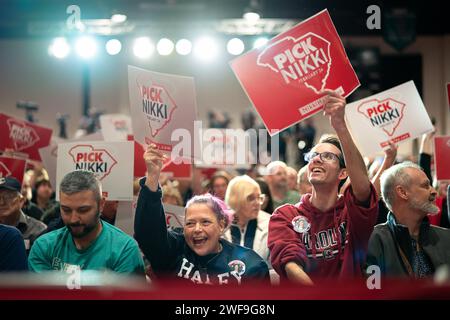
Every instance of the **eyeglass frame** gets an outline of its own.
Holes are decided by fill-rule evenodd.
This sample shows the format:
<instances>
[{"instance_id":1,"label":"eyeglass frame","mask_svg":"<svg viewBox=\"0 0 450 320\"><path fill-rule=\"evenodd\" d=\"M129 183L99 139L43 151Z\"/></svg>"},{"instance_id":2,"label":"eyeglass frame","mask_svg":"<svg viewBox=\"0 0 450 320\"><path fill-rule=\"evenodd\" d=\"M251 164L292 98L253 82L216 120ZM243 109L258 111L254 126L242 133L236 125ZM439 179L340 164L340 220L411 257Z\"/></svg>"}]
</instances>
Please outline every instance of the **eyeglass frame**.
<instances>
[{"instance_id":1,"label":"eyeglass frame","mask_svg":"<svg viewBox=\"0 0 450 320\"><path fill-rule=\"evenodd\" d=\"M319 153L320 152L314 152L310 151L310 152L304 154L304 160L308 163L314 158L318 155L322 162L329 162L329 160L324 159L323 160L322 155L327 153L333 155L335 160L337 159L341 168L345 168L346 167L343 158L336 154L332 152L327 151Z\"/></svg>"},{"instance_id":2,"label":"eyeglass frame","mask_svg":"<svg viewBox=\"0 0 450 320\"><path fill-rule=\"evenodd\" d=\"M266 197L266 195L265 194L261 194L253 199L249 200L249 197L253 196L253 194L251 194L246 197L247 204L248 203L250 203L256 200L259 200L259 204L262 205Z\"/></svg>"}]
</instances>

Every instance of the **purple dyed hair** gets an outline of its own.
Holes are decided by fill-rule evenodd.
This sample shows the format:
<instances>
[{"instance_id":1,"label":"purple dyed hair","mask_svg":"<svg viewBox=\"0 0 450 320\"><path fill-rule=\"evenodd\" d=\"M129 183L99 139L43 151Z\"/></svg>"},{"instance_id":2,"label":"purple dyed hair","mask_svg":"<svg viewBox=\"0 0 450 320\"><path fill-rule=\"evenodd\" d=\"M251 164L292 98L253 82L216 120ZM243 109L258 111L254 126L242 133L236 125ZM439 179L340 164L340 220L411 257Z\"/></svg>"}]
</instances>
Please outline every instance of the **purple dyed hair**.
<instances>
[{"instance_id":1,"label":"purple dyed hair","mask_svg":"<svg viewBox=\"0 0 450 320\"><path fill-rule=\"evenodd\" d=\"M215 214L218 220L219 221L223 220L225 223L225 229L231 224L233 217L233 211L229 209L225 203L220 199L208 193L208 194L194 196L188 201L185 207L185 212L191 206L195 204L204 204L208 206Z\"/></svg>"}]
</instances>

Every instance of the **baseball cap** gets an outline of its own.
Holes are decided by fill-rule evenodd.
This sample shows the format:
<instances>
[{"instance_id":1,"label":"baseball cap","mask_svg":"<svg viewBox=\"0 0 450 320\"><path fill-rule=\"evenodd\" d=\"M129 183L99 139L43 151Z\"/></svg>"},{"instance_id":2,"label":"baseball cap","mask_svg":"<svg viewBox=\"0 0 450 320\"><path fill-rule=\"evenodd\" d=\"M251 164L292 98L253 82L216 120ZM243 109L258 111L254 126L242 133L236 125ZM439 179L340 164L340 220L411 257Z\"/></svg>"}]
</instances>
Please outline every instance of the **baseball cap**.
<instances>
[{"instance_id":1,"label":"baseball cap","mask_svg":"<svg viewBox=\"0 0 450 320\"><path fill-rule=\"evenodd\" d=\"M19 181L15 178L10 176L6 177L0 177L0 189L6 189L19 192L20 194L21 190L21 185Z\"/></svg>"}]
</instances>

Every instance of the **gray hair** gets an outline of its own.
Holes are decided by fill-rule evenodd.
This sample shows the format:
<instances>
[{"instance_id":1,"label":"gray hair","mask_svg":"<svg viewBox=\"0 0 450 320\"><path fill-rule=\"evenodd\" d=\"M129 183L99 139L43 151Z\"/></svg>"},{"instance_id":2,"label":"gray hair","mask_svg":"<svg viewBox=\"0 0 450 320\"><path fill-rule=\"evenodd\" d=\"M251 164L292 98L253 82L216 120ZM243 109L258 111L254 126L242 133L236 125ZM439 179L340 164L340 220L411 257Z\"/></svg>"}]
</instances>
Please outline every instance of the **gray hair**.
<instances>
[{"instance_id":1,"label":"gray hair","mask_svg":"<svg viewBox=\"0 0 450 320\"><path fill-rule=\"evenodd\" d=\"M269 175L273 174L273 173L278 167L282 167L282 168L286 169L287 167L286 163L282 161L278 161L278 160L269 163L266 168L267 168L267 172Z\"/></svg>"},{"instance_id":2,"label":"gray hair","mask_svg":"<svg viewBox=\"0 0 450 320\"><path fill-rule=\"evenodd\" d=\"M64 176L60 184L60 192L64 193L69 195L88 190L93 191L96 201L99 202L102 198L102 189L100 181L98 180L92 172L87 171L77 170L69 173Z\"/></svg>"},{"instance_id":3,"label":"gray hair","mask_svg":"<svg viewBox=\"0 0 450 320\"><path fill-rule=\"evenodd\" d=\"M398 185L406 186L411 183L411 179L409 175L404 170L408 168L412 168L422 170L422 168L416 164L410 161L406 161L399 164L393 166L383 172L380 179L381 190L382 198L389 210L393 211L392 207L395 197L395 187Z\"/></svg>"}]
</instances>

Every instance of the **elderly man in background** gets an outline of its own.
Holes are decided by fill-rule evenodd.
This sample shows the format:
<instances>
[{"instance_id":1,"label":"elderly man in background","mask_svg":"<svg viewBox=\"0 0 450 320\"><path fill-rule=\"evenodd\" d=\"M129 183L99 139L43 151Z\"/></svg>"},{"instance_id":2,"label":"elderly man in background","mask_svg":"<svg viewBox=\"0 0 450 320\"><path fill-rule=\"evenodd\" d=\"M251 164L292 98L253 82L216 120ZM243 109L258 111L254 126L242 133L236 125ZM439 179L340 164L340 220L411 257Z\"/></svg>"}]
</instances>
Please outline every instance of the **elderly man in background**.
<instances>
[{"instance_id":1,"label":"elderly man in background","mask_svg":"<svg viewBox=\"0 0 450 320\"><path fill-rule=\"evenodd\" d=\"M444 265L450 266L450 230L430 225L427 215L438 213L439 209L435 203L437 192L431 185L427 176L419 166L410 162L404 162L388 169L381 175L381 191L383 199L390 212L387 218L387 222L376 226L370 238L369 243L367 262L368 266L375 265L380 267L382 274L388 277L399 277L422 278L434 275L435 270Z\"/></svg>"},{"instance_id":2,"label":"elderly man in background","mask_svg":"<svg viewBox=\"0 0 450 320\"><path fill-rule=\"evenodd\" d=\"M281 161L273 161L267 165L267 174L268 174L265 178L270 190L272 197L274 209L284 204L293 204L297 203L300 199L298 192L289 189L287 171L287 167L285 163Z\"/></svg>"},{"instance_id":3,"label":"elderly man in background","mask_svg":"<svg viewBox=\"0 0 450 320\"><path fill-rule=\"evenodd\" d=\"M34 218L28 216L23 213L22 208L26 200L25 199L21 192L21 185L19 181L13 177L2 177L0 180L0 223L3 224L15 227L21 232L27 252L29 251L33 243L40 234L46 230L47 226Z\"/></svg>"}]
</instances>

